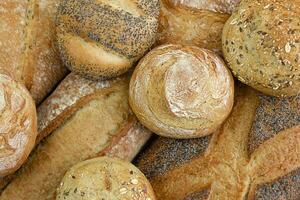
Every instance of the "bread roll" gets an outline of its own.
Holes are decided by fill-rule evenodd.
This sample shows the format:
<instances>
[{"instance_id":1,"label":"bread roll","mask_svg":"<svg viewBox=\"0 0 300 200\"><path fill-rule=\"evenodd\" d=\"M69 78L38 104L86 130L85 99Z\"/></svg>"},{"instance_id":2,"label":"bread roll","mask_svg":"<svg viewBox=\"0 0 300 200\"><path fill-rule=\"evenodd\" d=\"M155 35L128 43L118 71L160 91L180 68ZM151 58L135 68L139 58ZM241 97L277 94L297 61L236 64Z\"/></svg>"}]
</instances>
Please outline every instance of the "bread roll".
<instances>
[{"instance_id":1,"label":"bread roll","mask_svg":"<svg viewBox=\"0 0 300 200\"><path fill-rule=\"evenodd\" d=\"M176 138L190 138L201 137L210 134L218 128L227 117L232 109L233 103L234 84L232 76L222 60L217 55L210 51L193 46L169 45L164 45L153 50L142 59L136 68L131 79L130 86L130 103L131 107L141 122L148 128L159 135Z\"/></svg>"},{"instance_id":2,"label":"bread roll","mask_svg":"<svg viewBox=\"0 0 300 200\"><path fill-rule=\"evenodd\" d=\"M159 22L158 37L157 44L165 44L167 43L176 44L195 45L199 47L208 49L213 50L220 53L222 48L221 38L222 34L222 30L225 23L229 16L229 14L225 13L215 12L215 10L210 8L210 6L214 7L216 0L212 1L193 1L199 6L195 7L187 7L189 6L193 6L192 1L185 1L180 2L177 0L161 0L162 4L161 13L159 18ZM205 4L197 4L201 2Z\"/></svg>"},{"instance_id":3,"label":"bread roll","mask_svg":"<svg viewBox=\"0 0 300 200\"><path fill-rule=\"evenodd\" d=\"M222 13L226 13L231 14L235 9L238 4L239 4L240 0L168 0L168 1L173 3L175 6L180 5L181 5L192 8L209 10L215 12Z\"/></svg>"},{"instance_id":4,"label":"bread roll","mask_svg":"<svg viewBox=\"0 0 300 200\"><path fill-rule=\"evenodd\" d=\"M143 1L145 0L119 0L121 1L111 0L99 1L93 0L87 1L79 0L64 0L60 6L57 19L57 42L60 54L64 62L71 70L81 74L90 78L99 79L105 79L117 76L125 72L152 46L155 41L157 32L159 8L159 0Z\"/></svg>"},{"instance_id":5,"label":"bread roll","mask_svg":"<svg viewBox=\"0 0 300 200\"><path fill-rule=\"evenodd\" d=\"M9 76L4 74L0 74L0 134L0 177L8 175L14 172L24 163L32 149L37 135L37 121L35 105L33 100L29 93L24 86L16 82Z\"/></svg>"},{"instance_id":6,"label":"bread roll","mask_svg":"<svg viewBox=\"0 0 300 200\"><path fill-rule=\"evenodd\" d=\"M139 157L136 162L138 167L150 180L158 199L168 200L179 199L232 199L257 200L261 199L274 200L298 200L300 196L300 114L299 109L300 97L280 99L261 95L247 86L236 87L235 105L231 114L222 127L211 136L203 137L198 139L182 140L159 138L150 145Z\"/></svg>"},{"instance_id":7,"label":"bread roll","mask_svg":"<svg viewBox=\"0 0 300 200\"><path fill-rule=\"evenodd\" d=\"M105 157L101 157L99 158L93 159L82 162L74 166L67 172L62 181L58 190L57 200L96 200L100 199L125 200L156 200L152 187L146 178L135 166L130 163L125 162L121 160Z\"/></svg>"},{"instance_id":8,"label":"bread roll","mask_svg":"<svg viewBox=\"0 0 300 200\"><path fill-rule=\"evenodd\" d=\"M40 102L66 74L67 70L62 65L58 55L53 45L54 35L54 13L55 15L57 4L62 0L30 0L26 1L22 0L1 0L0 5L0 69L6 69L14 79L24 83L32 95L37 104Z\"/></svg>"},{"instance_id":9,"label":"bread roll","mask_svg":"<svg viewBox=\"0 0 300 200\"><path fill-rule=\"evenodd\" d=\"M140 125L130 111L128 103L128 81L124 77L116 80L104 81L91 81L71 73L58 87L50 97L45 101L41 105L38 109L39 127L39 132L38 141L48 135L37 147L30 157L29 161L18 171L16 176L12 181L5 189L1 195L0 200L22 200L26 199L35 200L53 200L55 195L55 191L66 171L72 166L87 159L105 155L118 157L127 161L131 161L144 144L150 137L151 133Z\"/></svg>"},{"instance_id":10,"label":"bread roll","mask_svg":"<svg viewBox=\"0 0 300 200\"><path fill-rule=\"evenodd\" d=\"M300 58L299 60L300 46L300 22L299 11L300 2L296 1L262 0L258 2L257 1L245 0L240 5L238 9L230 18L225 25L223 33L223 49L224 55L235 76L242 82L266 94L276 96L292 96L299 93L300 85Z\"/></svg>"}]
</instances>

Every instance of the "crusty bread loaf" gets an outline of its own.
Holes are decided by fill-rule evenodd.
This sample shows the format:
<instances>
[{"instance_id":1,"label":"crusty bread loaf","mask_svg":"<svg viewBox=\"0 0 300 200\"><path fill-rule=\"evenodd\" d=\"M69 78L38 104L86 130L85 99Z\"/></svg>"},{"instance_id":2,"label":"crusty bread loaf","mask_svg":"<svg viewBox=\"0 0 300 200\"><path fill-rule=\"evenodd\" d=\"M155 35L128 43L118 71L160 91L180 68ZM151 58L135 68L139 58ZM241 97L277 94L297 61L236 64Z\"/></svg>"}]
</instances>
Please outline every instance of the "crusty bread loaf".
<instances>
[{"instance_id":1,"label":"crusty bread loaf","mask_svg":"<svg viewBox=\"0 0 300 200\"><path fill-rule=\"evenodd\" d=\"M129 161L135 156L143 145L149 138L151 133L140 125L132 114L128 104L128 81L124 77L115 80L95 82L85 79L75 74L71 73L58 87L54 92L38 109L38 120L39 132L38 141L48 135L37 147L26 164L20 169L16 176L3 192L0 198L2 200L9 199L19 200L17 199L44 200L50 199L52 200L55 194L55 190L64 174L70 167L79 162L94 157L103 155L116 156Z\"/></svg>"},{"instance_id":2,"label":"crusty bread loaf","mask_svg":"<svg viewBox=\"0 0 300 200\"><path fill-rule=\"evenodd\" d=\"M176 138L194 138L208 135L215 131L224 121L230 113L233 105L234 91L234 83L232 75L221 58L211 51L193 46L171 45L164 45L154 49L143 58L137 66L132 76L130 84L129 100L132 109L142 123L148 128L159 135Z\"/></svg>"},{"instance_id":3,"label":"crusty bread loaf","mask_svg":"<svg viewBox=\"0 0 300 200\"><path fill-rule=\"evenodd\" d=\"M223 27L230 14L225 13L215 12L215 10L210 8L208 5L215 5L210 0L205 2L209 4L195 7L189 7L186 1L179 3L179 1L173 0L161 0L162 7L161 12L159 19L158 39L156 43L158 44L173 43L177 44L194 45L204 48L216 51L217 52L221 52L222 46L221 39Z\"/></svg>"},{"instance_id":4,"label":"crusty bread loaf","mask_svg":"<svg viewBox=\"0 0 300 200\"><path fill-rule=\"evenodd\" d=\"M152 187L144 175L135 166L128 162L125 162L119 159L106 157L100 157L79 163L72 167L65 175L61 183L57 193L57 200L96 200L100 199L123 200L156 200Z\"/></svg>"},{"instance_id":5,"label":"crusty bread loaf","mask_svg":"<svg viewBox=\"0 0 300 200\"><path fill-rule=\"evenodd\" d=\"M35 100L37 104L43 99L64 76L67 72L66 68L63 67L56 51L53 45L54 37L54 18L57 6L57 4L62 0L1 0L0 5L0 68L6 70L17 80L25 84Z\"/></svg>"},{"instance_id":6,"label":"crusty bread loaf","mask_svg":"<svg viewBox=\"0 0 300 200\"><path fill-rule=\"evenodd\" d=\"M300 51L300 14L299 9L300 5L300 1L289 0L285 1L277 0L264 0L258 1L244 0L226 23L223 32L223 52L226 59L235 76L242 82L266 94L276 96L289 96L298 95L300 88L300 59L299 55Z\"/></svg>"},{"instance_id":7,"label":"crusty bread loaf","mask_svg":"<svg viewBox=\"0 0 300 200\"><path fill-rule=\"evenodd\" d=\"M299 108L300 96L283 99L279 99L262 95L247 87L243 86L236 88L236 100L233 112L221 129L211 136L183 141L163 138L159 138L151 144L145 152L139 156L136 162L141 171L150 179L159 200L181 199L224 199L235 200L239 199L298 200L300 196L300 115Z\"/></svg>"},{"instance_id":8,"label":"crusty bread loaf","mask_svg":"<svg viewBox=\"0 0 300 200\"><path fill-rule=\"evenodd\" d=\"M17 170L25 161L33 148L36 139L37 133L37 119L35 105L33 100L29 93L23 85L15 81L9 76L5 74L0 74L0 144L0 177L3 177L7 175L11 174Z\"/></svg>"},{"instance_id":9,"label":"crusty bread loaf","mask_svg":"<svg viewBox=\"0 0 300 200\"><path fill-rule=\"evenodd\" d=\"M101 1L93 0L86 1L82 0L63 0L60 6L57 19L57 43L62 58L67 67L74 71L90 78L99 79L105 79L117 76L127 71L155 42L158 24L159 7L159 0L153 0L149 1L143 0L118 0L120 1L104 0Z\"/></svg>"}]
</instances>

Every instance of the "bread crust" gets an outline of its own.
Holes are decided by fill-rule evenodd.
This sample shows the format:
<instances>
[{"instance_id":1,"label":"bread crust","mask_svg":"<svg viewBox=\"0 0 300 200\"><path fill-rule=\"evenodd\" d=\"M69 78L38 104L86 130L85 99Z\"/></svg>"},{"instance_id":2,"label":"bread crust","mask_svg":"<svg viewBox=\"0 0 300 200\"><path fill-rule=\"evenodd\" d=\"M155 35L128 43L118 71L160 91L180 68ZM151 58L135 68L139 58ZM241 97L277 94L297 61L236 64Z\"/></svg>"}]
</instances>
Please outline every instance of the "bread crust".
<instances>
[{"instance_id":1,"label":"bread crust","mask_svg":"<svg viewBox=\"0 0 300 200\"><path fill-rule=\"evenodd\" d=\"M139 0L131 1L127 0L113 1L108 0L104 1L98 1L92 0L88 1L66 0L61 3L57 18L57 43L62 59L66 65L70 69L87 77L95 79L105 79L117 76L125 72L141 57L148 51L155 41L157 32L159 8L159 0L148 1L144 0Z\"/></svg>"},{"instance_id":2,"label":"bread crust","mask_svg":"<svg viewBox=\"0 0 300 200\"><path fill-rule=\"evenodd\" d=\"M131 107L141 122L141 123L154 132L162 136L178 138L190 138L201 137L210 134L218 128L228 116L232 108L233 104L234 84L232 76L222 60L217 55L210 51L193 46L169 45L164 45L153 50L140 61L133 74L130 84L130 95L129 99Z\"/></svg>"},{"instance_id":3,"label":"bread crust","mask_svg":"<svg viewBox=\"0 0 300 200\"><path fill-rule=\"evenodd\" d=\"M299 94L300 84L299 51L300 39L299 24L300 20L299 15L299 1L289 1L289 2L278 0L274 1L270 0L255 1L245 0L240 5L236 12L234 12L224 27L222 40L223 44L223 52L226 59L235 76L242 82L266 94L274 96L293 96Z\"/></svg>"},{"instance_id":4,"label":"bread crust","mask_svg":"<svg viewBox=\"0 0 300 200\"><path fill-rule=\"evenodd\" d=\"M39 124L39 141L48 135L37 147L26 164L19 170L12 181L6 188L1 195L1 199L11 199L18 200L29 199L33 200L48 199L53 199L55 195L55 190L64 174L73 165L81 161L99 156L108 155L108 156L117 157L130 161L139 151L152 134L140 125L132 114L129 108L128 101L128 81L125 77L114 80L106 81L93 81L83 78L71 72L54 92L38 109L40 119Z\"/></svg>"},{"instance_id":5,"label":"bread crust","mask_svg":"<svg viewBox=\"0 0 300 200\"><path fill-rule=\"evenodd\" d=\"M159 199L188 199L193 195L200 199L217 199L221 197L225 199L274 199L296 200L300 198L299 188L300 160L299 153L300 149L299 102L299 97L293 98L279 99L262 95L247 87L239 86L236 90L236 101L232 113L220 130L215 133L210 137L195 139L184 142L160 138L153 143L137 161L137 165L150 180Z\"/></svg>"},{"instance_id":6,"label":"bread crust","mask_svg":"<svg viewBox=\"0 0 300 200\"><path fill-rule=\"evenodd\" d=\"M61 0L31 0L27 1L19 0L4 0L0 2L0 26L2 27L0 31L0 68L6 70L16 80L24 83L38 105L61 79L65 76L67 72L66 68L62 66L60 59L53 45L54 39L54 16L56 12L57 5Z\"/></svg>"},{"instance_id":7,"label":"bread crust","mask_svg":"<svg viewBox=\"0 0 300 200\"><path fill-rule=\"evenodd\" d=\"M79 199L83 200L100 199L129 200L156 200L152 187L144 175L132 164L119 159L104 157L100 157L79 163L72 167L65 175L58 189L57 200L75 200Z\"/></svg>"},{"instance_id":8,"label":"bread crust","mask_svg":"<svg viewBox=\"0 0 300 200\"><path fill-rule=\"evenodd\" d=\"M37 135L37 121L35 105L33 100L29 93L24 86L16 82L9 76L4 74L0 74L0 122L1 120L0 129L0 134L1 132L0 141L1 146L0 151L0 177L3 177L13 173L25 162L34 145L35 140Z\"/></svg>"}]
</instances>

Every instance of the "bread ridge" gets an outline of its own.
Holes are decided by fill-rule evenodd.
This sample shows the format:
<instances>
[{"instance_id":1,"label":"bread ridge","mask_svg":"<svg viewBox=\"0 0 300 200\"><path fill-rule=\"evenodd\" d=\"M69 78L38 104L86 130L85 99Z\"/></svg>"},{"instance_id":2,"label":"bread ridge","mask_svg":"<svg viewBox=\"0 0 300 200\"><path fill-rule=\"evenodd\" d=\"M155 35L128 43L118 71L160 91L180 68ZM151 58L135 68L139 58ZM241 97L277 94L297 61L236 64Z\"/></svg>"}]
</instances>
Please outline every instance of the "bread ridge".
<instances>
[{"instance_id":1,"label":"bread ridge","mask_svg":"<svg viewBox=\"0 0 300 200\"><path fill-rule=\"evenodd\" d=\"M300 158L298 153L300 148L299 142L300 126L299 97L281 99L257 94L249 95L259 100L253 120L250 120L251 126L248 132L248 137L243 138L249 141L244 141L245 146L243 151L249 156L246 160L247 165L246 173L241 180L245 179L244 183L248 184L247 175L245 175L250 173L253 178L253 184L249 186L249 193L244 191L244 195L249 197L245 199L265 199L276 200L280 199L291 200L297 200L300 196ZM180 180L193 175L192 171L183 173L177 170L193 162L201 159L214 151L211 145L219 142L219 139L213 134L213 138L205 137L198 139L189 140L184 142L162 138L155 140L144 152L140 154L135 162L138 166L146 175L154 185L160 181L160 185L167 184L162 177L167 177L170 172L176 173ZM184 200L190 199L194 196L203 199L207 199L208 195L204 192L208 190L208 194L214 189L213 184L203 185L203 188L198 191L185 184L185 189L189 189L193 193L185 196ZM244 112L235 120L230 118L227 127L233 126L232 124L243 115L249 115L249 112ZM219 159L225 159L225 155L220 155L210 160L217 163ZM169 187L170 193L176 193L182 189L172 190L173 185ZM201 164L194 163L191 169L200 168ZM225 177L226 172L219 175L220 178ZM203 161L202 165L206 166L209 161ZM248 123L247 119L242 126L243 128ZM157 186L156 191L163 190ZM229 148L234 148L228 142ZM191 180L198 180L191 176ZM158 172L155 171L158 169L163 169ZM229 151L224 149L223 153ZM238 128L236 130L240 131L242 129ZM259 174L265 174L263 177ZM211 167L207 166L208 170Z\"/></svg>"},{"instance_id":2,"label":"bread ridge","mask_svg":"<svg viewBox=\"0 0 300 200\"><path fill-rule=\"evenodd\" d=\"M4 191L0 199L22 199L27 198L34 199L38 199L37 196L32 197L34 189L38 188L36 192L40 190L39 198L53 199L50 197L55 190L55 184L60 181L62 173L67 170L66 165L70 165L70 162L80 162L79 157L84 157L83 160L104 155L119 157L128 161L131 161L145 143L151 137L151 132L139 125L136 119L129 110L126 114L128 118L124 119L120 127L113 133L107 133L101 141L107 143L96 145L101 147L100 150L90 147L81 152L77 152L81 155L76 154L78 148L82 148L90 143L83 140L74 146L66 145L60 140L68 140L68 134L70 135L71 128L68 133L60 132L66 130L65 125L68 124L68 121L75 117L76 110L73 110L71 116L64 115L65 121L61 123L60 127L53 131L54 132L43 140L32 154L28 162L24 165ZM82 99L91 100L78 105L77 109L83 109L85 105L93 99L89 95L93 92L99 97L104 98L109 92L111 94L120 90L124 93L128 83L125 77L96 84L95 82L82 78L78 75L71 73L61 84L53 94L48 98L54 98L56 103L59 98L67 98L70 93L76 94L81 93L76 97L72 98L63 104L58 105L68 105L73 106ZM17 193L12 192L14 187L22 187L23 189ZM44 173L48 165L50 171L55 170L52 175ZM47 103L40 106L47 105L55 109L55 104L48 102ZM59 109L55 116L59 116L65 113ZM60 91L69 91L67 97ZM63 90L72 85L73 90ZM66 155L60 153L65 147ZM31 185L29 184L30 180L38 183ZM76 88L76 83L84 87ZM45 178L45 183L38 182ZM103 91L103 93L99 95L99 91ZM88 136L92 141L92 135ZM130 142L138 142L133 144ZM106 137L109 139L106 142ZM48 195L46 191L50 192Z\"/></svg>"}]
</instances>

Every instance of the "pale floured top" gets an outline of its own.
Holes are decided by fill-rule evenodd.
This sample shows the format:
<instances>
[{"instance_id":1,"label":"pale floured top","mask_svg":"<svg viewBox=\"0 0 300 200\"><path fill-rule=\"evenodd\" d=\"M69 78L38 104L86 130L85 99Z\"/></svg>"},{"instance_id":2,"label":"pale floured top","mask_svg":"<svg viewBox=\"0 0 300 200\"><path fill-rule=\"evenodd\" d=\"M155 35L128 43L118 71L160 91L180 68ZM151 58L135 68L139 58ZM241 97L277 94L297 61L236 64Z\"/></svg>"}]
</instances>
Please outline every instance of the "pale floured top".
<instances>
[{"instance_id":1,"label":"pale floured top","mask_svg":"<svg viewBox=\"0 0 300 200\"><path fill-rule=\"evenodd\" d=\"M0 176L7 175L17 170L26 159L32 148L37 134L36 127L36 116L34 103L29 93L24 86L17 83L7 75L1 74L0 77L0 122L1 120L0 129Z\"/></svg>"},{"instance_id":2,"label":"pale floured top","mask_svg":"<svg viewBox=\"0 0 300 200\"><path fill-rule=\"evenodd\" d=\"M83 97L91 94L100 89L107 88L118 79L113 80L109 81L92 81L81 77L81 76L74 73L70 73L63 81L52 94L52 95L45 100L38 108L38 131L40 132L44 130L47 126L61 114L69 107L73 105Z\"/></svg>"},{"instance_id":3,"label":"pale floured top","mask_svg":"<svg viewBox=\"0 0 300 200\"><path fill-rule=\"evenodd\" d=\"M133 76L130 86L130 102L135 113L144 124L153 131L164 136L175 137L197 137L209 134L219 126L223 122L230 112L233 104L233 80L223 61L216 55L210 51L194 47L175 45L165 45L154 50L143 59L139 64Z\"/></svg>"},{"instance_id":4,"label":"pale floured top","mask_svg":"<svg viewBox=\"0 0 300 200\"><path fill-rule=\"evenodd\" d=\"M122 161L118 159L114 159L106 157L101 157L94 159L85 161L78 164L71 168L66 174L61 183L57 193L57 200L80 200L94 200L103 199L126 200L154 200L156 199L150 184L144 175L133 165L131 163Z\"/></svg>"}]
</instances>

